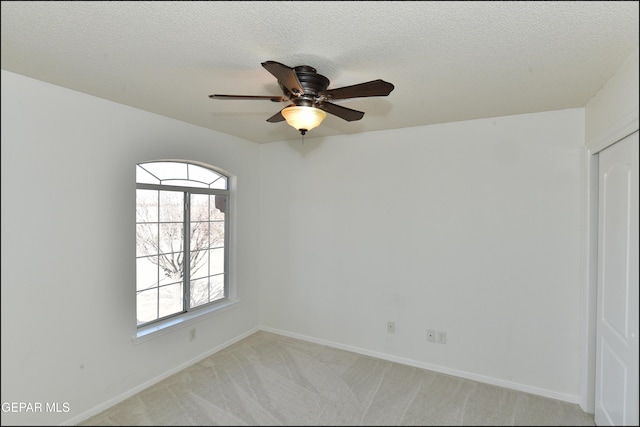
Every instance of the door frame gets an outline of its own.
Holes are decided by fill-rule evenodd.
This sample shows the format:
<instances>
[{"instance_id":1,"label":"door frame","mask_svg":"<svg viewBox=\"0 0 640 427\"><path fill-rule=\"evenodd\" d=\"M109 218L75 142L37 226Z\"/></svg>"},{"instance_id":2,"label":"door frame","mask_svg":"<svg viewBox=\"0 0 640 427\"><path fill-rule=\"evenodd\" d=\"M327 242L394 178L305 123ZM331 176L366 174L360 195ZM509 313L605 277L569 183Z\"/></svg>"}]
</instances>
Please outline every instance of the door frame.
<instances>
[{"instance_id":1,"label":"door frame","mask_svg":"<svg viewBox=\"0 0 640 427\"><path fill-rule=\"evenodd\" d=\"M582 295L582 321L583 329L580 397L579 404L582 410L591 414L595 414L596 360L597 288L598 278L598 262L599 192L599 153L605 149L639 130L638 110L633 113L634 119L630 120L626 117L622 126L618 127L598 141L594 148L585 150L585 181L586 185L584 202L585 222L585 244L583 248L583 263L584 285Z\"/></svg>"},{"instance_id":2,"label":"door frame","mask_svg":"<svg viewBox=\"0 0 640 427\"><path fill-rule=\"evenodd\" d=\"M595 414L596 342L597 300L598 266L599 182L599 151L586 150L586 181L587 185L585 202L586 222L586 242L584 248L585 253L584 257L585 263L583 270L586 276L583 289L583 312L582 316L583 322L583 346L581 370L581 382L580 405L583 411L591 414Z\"/></svg>"}]
</instances>

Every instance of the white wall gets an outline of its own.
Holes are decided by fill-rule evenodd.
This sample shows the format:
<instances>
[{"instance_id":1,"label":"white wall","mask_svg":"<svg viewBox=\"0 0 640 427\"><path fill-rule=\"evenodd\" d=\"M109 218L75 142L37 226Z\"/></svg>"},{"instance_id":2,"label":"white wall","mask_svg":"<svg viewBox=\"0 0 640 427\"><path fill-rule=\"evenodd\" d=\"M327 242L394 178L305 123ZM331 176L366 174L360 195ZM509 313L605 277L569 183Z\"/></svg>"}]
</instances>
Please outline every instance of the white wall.
<instances>
[{"instance_id":1,"label":"white wall","mask_svg":"<svg viewBox=\"0 0 640 427\"><path fill-rule=\"evenodd\" d=\"M2 70L2 301L2 402L68 402L69 413L2 413L2 425L51 425L72 422L175 369L196 359L258 327L258 237L259 149L254 143L58 87ZM237 284L240 303L234 309L197 323L197 340L190 342L185 328L134 346L131 341L136 325L134 298L135 258L135 162L160 158L196 160L223 168L237 177Z\"/></svg>"},{"instance_id":2,"label":"white wall","mask_svg":"<svg viewBox=\"0 0 640 427\"><path fill-rule=\"evenodd\" d=\"M2 71L2 402L70 402L69 414L2 414L2 424L69 424L170 372L259 327L403 362L576 402L580 380L580 263L584 146L584 109L575 109L329 138L258 146L250 142ZM198 340L191 342L185 329L133 346L130 339L135 331L135 309L132 294L135 247L133 219L135 162L157 158L192 159L220 166L238 178L238 308L197 324ZM427 328L447 331L447 345L426 343ZM387 319L396 321L396 333L386 334ZM40 256L36 268L25 254Z\"/></svg>"},{"instance_id":3,"label":"white wall","mask_svg":"<svg viewBox=\"0 0 640 427\"><path fill-rule=\"evenodd\" d=\"M265 329L407 363L578 403L580 388L580 364L581 252L584 164L584 109L566 110L352 135L300 142L275 143L261 146L261 217L260 221L261 325ZM426 329L446 330L447 344L427 343ZM396 321L396 333L387 334L386 321Z\"/></svg>"}]
</instances>

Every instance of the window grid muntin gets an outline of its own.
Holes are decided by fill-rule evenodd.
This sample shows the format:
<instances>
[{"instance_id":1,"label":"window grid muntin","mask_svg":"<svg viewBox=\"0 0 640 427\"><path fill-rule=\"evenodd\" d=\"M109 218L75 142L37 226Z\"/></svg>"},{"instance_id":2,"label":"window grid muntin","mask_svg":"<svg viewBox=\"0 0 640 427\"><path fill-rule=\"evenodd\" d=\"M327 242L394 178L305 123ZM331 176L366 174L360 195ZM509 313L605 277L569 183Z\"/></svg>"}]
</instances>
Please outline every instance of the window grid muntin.
<instances>
[{"instance_id":1,"label":"window grid muntin","mask_svg":"<svg viewBox=\"0 0 640 427\"><path fill-rule=\"evenodd\" d=\"M139 164L137 165L136 174L136 182L141 183L137 172L143 173L154 178L157 182L148 184L161 185L172 185L164 181L187 181L204 185L211 189L228 190L228 177L221 173L211 168L191 163L176 161L154 161ZM183 176L178 177L174 174L170 174L169 177L160 177L160 172L166 173L166 171L153 170L159 167L172 168L183 167L185 167ZM195 177L197 176L208 175L211 175L211 181L204 181Z\"/></svg>"},{"instance_id":2,"label":"window grid muntin","mask_svg":"<svg viewBox=\"0 0 640 427\"><path fill-rule=\"evenodd\" d=\"M193 210L194 195L191 194L189 200L191 211L189 215L190 223L208 223L207 246L196 250L205 253L206 259L206 272L202 271L189 280L190 292L193 288L197 291L200 286L200 282L206 280L206 302L199 304L198 303L202 298L196 295L193 299L193 309L214 303L219 300L225 299L228 295L228 247L227 243L228 229L228 194L208 194L206 198L207 211L206 220L200 219L193 220L194 217L201 218L201 215L194 215ZM212 273L212 255L213 251L223 249L223 261L222 272ZM222 236L222 247L219 244L213 245L212 237L215 225L223 223ZM219 276L222 276L222 298L212 299L213 287L217 285ZM217 196L224 197L224 212L221 213L223 219L220 219L218 212L220 212L215 202ZM189 306L191 307L192 298L189 299Z\"/></svg>"},{"instance_id":3,"label":"window grid muntin","mask_svg":"<svg viewBox=\"0 0 640 427\"><path fill-rule=\"evenodd\" d=\"M184 200L183 224L184 236L184 254L183 264L189 258L190 246L190 200L191 194L203 194L208 195L208 203L211 204L212 196L223 196L225 199L223 216L223 220L208 220L209 224L223 222L223 244L214 248L209 244L206 249L209 253L214 249L223 249L223 272L215 274L210 274L211 262L210 255L207 255L207 263L208 275L203 278L207 280L207 296L208 302L192 307L190 298L191 268L184 268L182 284L184 298L183 305L183 310L160 318L160 288L168 284L160 285L160 266L156 265L157 277L156 286L139 290L136 289L136 295L154 288L157 292L156 303L156 319L138 324L138 328L147 326L161 321L228 300L229 296L229 250L228 240L230 225L230 209L228 183L230 178L211 169L213 173L220 175L211 184L224 179L224 189L215 188L190 187L186 186L142 183L136 183L136 190L153 190L158 192L157 218L160 218L160 191L167 191L183 192ZM222 275L222 295L215 300L211 300L212 285L219 282L214 279ZM148 255L138 256L135 258L151 257ZM136 165L147 172L142 166L146 164ZM162 221L157 221L158 230ZM136 220L136 225L143 223ZM207 169L199 165L200 169ZM211 206L207 211L211 212ZM138 306L136 301L136 311Z\"/></svg>"}]
</instances>

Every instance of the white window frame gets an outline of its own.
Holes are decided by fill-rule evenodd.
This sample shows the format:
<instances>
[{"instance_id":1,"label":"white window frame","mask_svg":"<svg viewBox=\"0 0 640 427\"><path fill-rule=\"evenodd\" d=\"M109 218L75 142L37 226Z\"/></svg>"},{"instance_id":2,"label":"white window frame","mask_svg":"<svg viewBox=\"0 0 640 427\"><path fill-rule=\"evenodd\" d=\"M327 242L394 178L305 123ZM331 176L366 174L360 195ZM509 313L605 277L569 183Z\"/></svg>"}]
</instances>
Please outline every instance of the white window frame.
<instances>
[{"instance_id":1,"label":"white window frame","mask_svg":"<svg viewBox=\"0 0 640 427\"><path fill-rule=\"evenodd\" d=\"M200 183L193 187L186 185L174 185L159 183L141 183L136 176L136 190L142 189L178 191L188 195L195 194L223 195L226 197L224 243L224 296L218 300L165 317L136 327L136 332L132 340L135 345L172 331L195 323L201 320L227 311L233 308L237 302L234 282L235 274L232 261L234 250L232 231L233 220L233 185L235 181L230 174L216 167L199 162L182 160L154 160L136 164L136 172L140 166L152 163L175 163L194 166L207 169L223 177L226 181L225 189L206 188ZM189 275L185 274L183 293L187 293L188 279ZM135 294L135 305L137 313L137 290ZM187 181L193 180L183 180L179 183L183 184Z\"/></svg>"}]
</instances>

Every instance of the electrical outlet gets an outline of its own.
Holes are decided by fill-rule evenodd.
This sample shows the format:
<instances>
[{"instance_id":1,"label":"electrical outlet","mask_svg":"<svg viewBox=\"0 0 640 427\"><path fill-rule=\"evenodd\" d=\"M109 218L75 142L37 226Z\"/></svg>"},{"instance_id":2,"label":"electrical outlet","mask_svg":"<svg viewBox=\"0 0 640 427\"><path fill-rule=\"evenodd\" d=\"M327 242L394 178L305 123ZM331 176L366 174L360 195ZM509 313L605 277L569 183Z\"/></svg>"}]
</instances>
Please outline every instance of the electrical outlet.
<instances>
[{"instance_id":1,"label":"electrical outlet","mask_svg":"<svg viewBox=\"0 0 640 427\"><path fill-rule=\"evenodd\" d=\"M196 329L194 328L193 327L190 331L190 341L192 341L196 339Z\"/></svg>"},{"instance_id":2,"label":"electrical outlet","mask_svg":"<svg viewBox=\"0 0 640 427\"><path fill-rule=\"evenodd\" d=\"M387 329L388 333L394 333L395 331L395 322L391 321L388 321L387 325Z\"/></svg>"},{"instance_id":3,"label":"electrical outlet","mask_svg":"<svg viewBox=\"0 0 640 427\"><path fill-rule=\"evenodd\" d=\"M446 342L446 332L442 331L438 331L438 343L445 344Z\"/></svg>"},{"instance_id":4,"label":"electrical outlet","mask_svg":"<svg viewBox=\"0 0 640 427\"><path fill-rule=\"evenodd\" d=\"M435 330L430 330L432 329L428 330L427 331L427 341L430 342L435 342L436 333Z\"/></svg>"}]
</instances>

